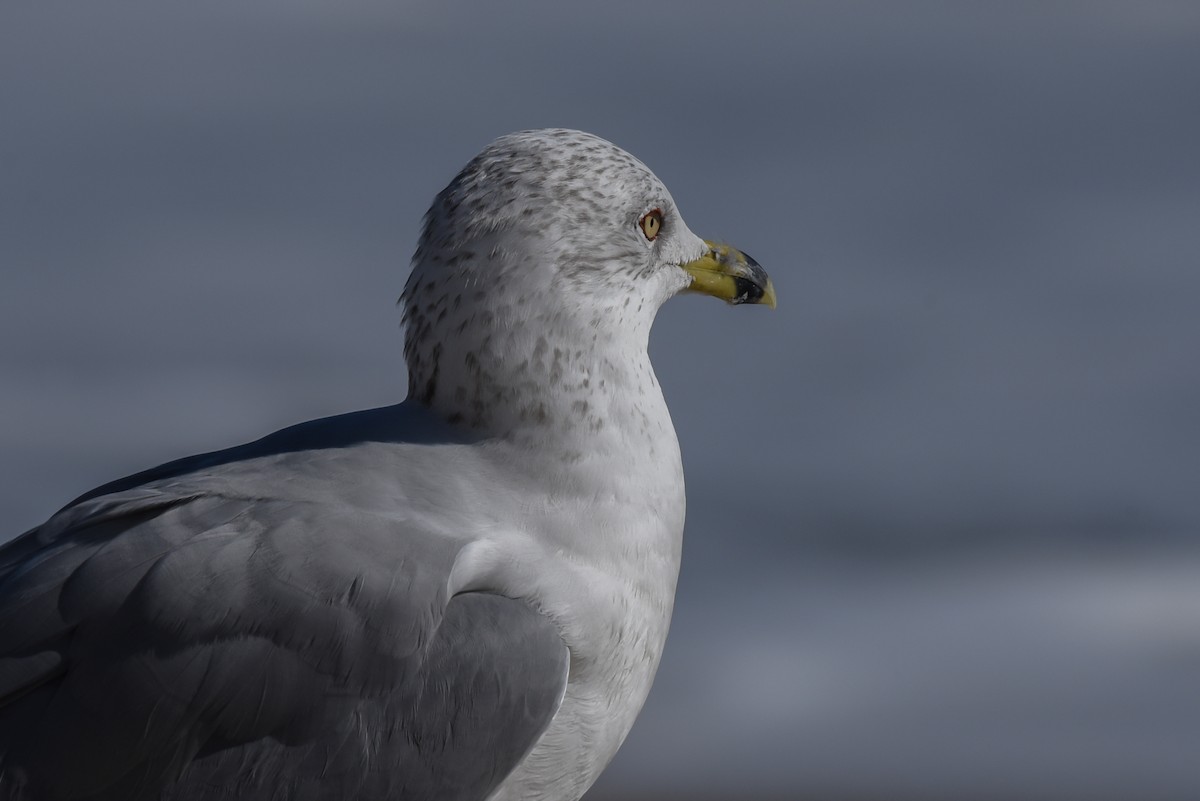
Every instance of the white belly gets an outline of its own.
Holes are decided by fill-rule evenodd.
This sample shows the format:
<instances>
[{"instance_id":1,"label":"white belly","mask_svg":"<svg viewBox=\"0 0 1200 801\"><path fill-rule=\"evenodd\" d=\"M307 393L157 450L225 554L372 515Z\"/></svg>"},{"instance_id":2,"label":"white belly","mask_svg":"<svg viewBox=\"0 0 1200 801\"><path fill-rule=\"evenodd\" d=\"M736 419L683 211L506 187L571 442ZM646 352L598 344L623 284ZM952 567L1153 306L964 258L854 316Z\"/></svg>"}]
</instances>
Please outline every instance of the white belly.
<instances>
[{"instance_id":1,"label":"white belly","mask_svg":"<svg viewBox=\"0 0 1200 801\"><path fill-rule=\"evenodd\" d=\"M534 748L494 793L490 801L578 801L611 760L631 728L647 697L665 642L670 615L669 601L665 609L655 609L618 606L625 614L627 623L609 628L613 636L605 638L606 644L596 639L584 647L571 647L571 670L564 699L553 720Z\"/></svg>"}]
</instances>

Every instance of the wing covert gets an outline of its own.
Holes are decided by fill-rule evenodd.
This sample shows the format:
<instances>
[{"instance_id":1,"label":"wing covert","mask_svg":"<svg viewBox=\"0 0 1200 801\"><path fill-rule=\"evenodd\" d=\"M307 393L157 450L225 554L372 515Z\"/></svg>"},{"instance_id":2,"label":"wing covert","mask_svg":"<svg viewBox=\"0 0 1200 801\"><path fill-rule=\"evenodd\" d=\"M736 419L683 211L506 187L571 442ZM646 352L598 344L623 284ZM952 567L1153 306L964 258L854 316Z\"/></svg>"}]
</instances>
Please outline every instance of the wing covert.
<instances>
[{"instance_id":1,"label":"wing covert","mask_svg":"<svg viewBox=\"0 0 1200 801\"><path fill-rule=\"evenodd\" d=\"M143 488L90 499L65 511L0 554L0 799L178 799L356 797L482 799L527 754L558 708L566 682L568 654L552 623L522 601L478 592L447 598L446 579L463 541L427 532L405 521L327 504L233 498L207 493L181 495Z\"/></svg>"}]
</instances>

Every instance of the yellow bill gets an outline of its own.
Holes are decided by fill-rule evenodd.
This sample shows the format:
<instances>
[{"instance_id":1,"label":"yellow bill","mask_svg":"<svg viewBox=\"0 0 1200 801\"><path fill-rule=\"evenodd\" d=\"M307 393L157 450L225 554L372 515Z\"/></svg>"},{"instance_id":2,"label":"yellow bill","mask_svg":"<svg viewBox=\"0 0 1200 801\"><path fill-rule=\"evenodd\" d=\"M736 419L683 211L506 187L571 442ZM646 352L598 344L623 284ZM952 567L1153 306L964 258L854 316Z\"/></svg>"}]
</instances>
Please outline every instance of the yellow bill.
<instances>
[{"instance_id":1,"label":"yellow bill","mask_svg":"<svg viewBox=\"0 0 1200 801\"><path fill-rule=\"evenodd\" d=\"M773 309L776 305L776 296L772 283L764 270L753 258L735 248L705 240L708 250L701 258L680 265L692 278L692 282L686 290L711 295L734 305L746 303L763 304Z\"/></svg>"}]
</instances>

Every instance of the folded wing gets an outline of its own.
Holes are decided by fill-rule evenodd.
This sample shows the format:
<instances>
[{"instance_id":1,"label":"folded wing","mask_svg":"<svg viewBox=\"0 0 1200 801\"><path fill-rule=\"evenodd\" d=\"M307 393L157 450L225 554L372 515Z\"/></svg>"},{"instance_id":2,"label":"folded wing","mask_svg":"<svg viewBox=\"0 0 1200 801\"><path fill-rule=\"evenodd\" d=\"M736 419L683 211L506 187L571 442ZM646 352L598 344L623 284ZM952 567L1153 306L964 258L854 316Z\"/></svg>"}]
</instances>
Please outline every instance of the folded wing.
<instances>
[{"instance_id":1,"label":"folded wing","mask_svg":"<svg viewBox=\"0 0 1200 801\"><path fill-rule=\"evenodd\" d=\"M522 601L480 592L447 597L447 577L464 540L424 531L417 524L336 504L233 497L212 492L141 487L85 499L0 551L0 799L268 799L381 798L484 799L526 754L556 712L565 687L569 657L551 622Z\"/></svg>"}]
</instances>

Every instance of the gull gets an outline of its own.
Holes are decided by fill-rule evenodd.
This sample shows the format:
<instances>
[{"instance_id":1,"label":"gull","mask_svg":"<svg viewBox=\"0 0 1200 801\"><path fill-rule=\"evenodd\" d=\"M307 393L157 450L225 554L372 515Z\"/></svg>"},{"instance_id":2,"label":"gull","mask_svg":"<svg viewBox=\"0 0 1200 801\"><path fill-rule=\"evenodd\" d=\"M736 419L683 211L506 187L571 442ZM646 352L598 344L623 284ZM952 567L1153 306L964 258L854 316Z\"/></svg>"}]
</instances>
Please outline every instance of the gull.
<instances>
[{"instance_id":1,"label":"gull","mask_svg":"<svg viewBox=\"0 0 1200 801\"><path fill-rule=\"evenodd\" d=\"M486 147L438 194L428 213L403 296L409 395L399 404L299 424L245 445L170 462L90 491L0 550L0 798L6 801L279 800L575 801L592 785L628 733L649 691L667 636L680 560L685 504L680 448L646 348L652 321L663 302L685 290L774 307L775 292L763 269L743 252L693 235L664 185L637 159L601 138L577 131L554 129L512 133Z\"/></svg>"}]
</instances>

